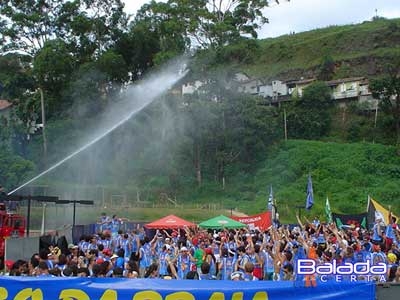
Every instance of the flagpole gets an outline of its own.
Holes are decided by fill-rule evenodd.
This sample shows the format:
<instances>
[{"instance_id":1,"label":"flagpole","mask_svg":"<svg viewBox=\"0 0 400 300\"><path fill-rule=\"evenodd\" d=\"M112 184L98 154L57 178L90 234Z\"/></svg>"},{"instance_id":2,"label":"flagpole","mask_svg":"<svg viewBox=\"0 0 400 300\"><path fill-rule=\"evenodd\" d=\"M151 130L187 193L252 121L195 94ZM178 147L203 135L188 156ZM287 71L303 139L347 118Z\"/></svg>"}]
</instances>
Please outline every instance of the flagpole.
<instances>
[{"instance_id":1,"label":"flagpole","mask_svg":"<svg viewBox=\"0 0 400 300\"><path fill-rule=\"evenodd\" d=\"M298 215L301 220L301 209L304 207L301 205L297 205L296 207L298 210Z\"/></svg>"}]
</instances>

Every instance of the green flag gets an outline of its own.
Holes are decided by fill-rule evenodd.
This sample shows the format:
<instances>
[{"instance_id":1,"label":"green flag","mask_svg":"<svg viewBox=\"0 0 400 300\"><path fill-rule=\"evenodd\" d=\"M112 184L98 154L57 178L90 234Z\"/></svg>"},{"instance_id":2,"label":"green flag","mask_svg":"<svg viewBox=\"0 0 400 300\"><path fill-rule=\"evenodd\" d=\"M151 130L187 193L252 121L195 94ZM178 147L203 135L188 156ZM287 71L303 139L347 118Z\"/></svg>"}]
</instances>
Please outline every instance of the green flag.
<instances>
[{"instance_id":1,"label":"green flag","mask_svg":"<svg viewBox=\"0 0 400 300\"><path fill-rule=\"evenodd\" d=\"M343 224L341 220L339 219L341 218L336 218L336 224L339 229L341 229L343 226Z\"/></svg>"},{"instance_id":2,"label":"green flag","mask_svg":"<svg viewBox=\"0 0 400 300\"><path fill-rule=\"evenodd\" d=\"M366 218L367 217L364 217L361 223L361 227L365 229L367 228L367 222L365 221L367 221Z\"/></svg>"},{"instance_id":3,"label":"green flag","mask_svg":"<svg viewBox=\"0 0 400 300\"><path fill-rule=\"evenodd\" d=\"M331 211L328 197L327 196L325 210L326 215L326 219L328 223L332 223L332 215Z\"/></svg>"}]
</instances>

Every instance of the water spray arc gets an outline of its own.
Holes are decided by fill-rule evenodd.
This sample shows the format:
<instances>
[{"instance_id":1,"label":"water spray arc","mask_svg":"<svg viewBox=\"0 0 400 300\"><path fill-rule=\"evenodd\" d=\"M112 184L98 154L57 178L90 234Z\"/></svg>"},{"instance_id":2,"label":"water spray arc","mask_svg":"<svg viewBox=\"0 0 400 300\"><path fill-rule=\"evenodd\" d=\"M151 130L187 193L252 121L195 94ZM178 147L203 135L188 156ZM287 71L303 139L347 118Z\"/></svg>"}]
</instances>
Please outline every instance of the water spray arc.
<instances>
[{"instance_id":1,"label":"water spray arc","mask_svg":"<svg viewBox=\"0 0 400 300\"><path fill-rule=\"evenodd\" d=\"M91 146L112 132L126 122L151 103L170 88L177 82L186 75L187 71L182 69L182 66L186 66L185 62L180 62L177 64L171 65L165 69L155 74L144 80L138 85L133 86L127 93L131 93L138 98L142 96L142 102L132 104L132 101L128 100L123 101L112 113L114 117L118 116L119 120L117 123L108 121L108 122L101 131L97 134L87 143L78 149L39 174L8 193L8 196L12 194L33 182L50 172Z\"/></svg>"}]
</instances>

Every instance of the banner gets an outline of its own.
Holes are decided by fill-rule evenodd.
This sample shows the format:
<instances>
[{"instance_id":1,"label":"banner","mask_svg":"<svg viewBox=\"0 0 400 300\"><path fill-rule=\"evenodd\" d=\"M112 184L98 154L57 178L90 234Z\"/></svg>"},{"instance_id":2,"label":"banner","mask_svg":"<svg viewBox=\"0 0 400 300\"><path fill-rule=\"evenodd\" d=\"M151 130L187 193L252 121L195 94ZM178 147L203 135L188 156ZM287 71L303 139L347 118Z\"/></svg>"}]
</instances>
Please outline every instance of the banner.
<instances>
[{"instance_id":1,"label":"banner","mask_svg":"<svg viewBox=\"0 0 400 300\"><path fill-rule=\"evenodd\" d=\"M345 215L347 214L342 214L332 213L332 217L338 228L345 227L349 227L358 228L356 227L363 228L367 228L367 213L357 214L351 214Z\"/></svg>"},{"instance_id":2,"label":"banner","mask_svg":"<svg viewBox=\"0 0 400 300\"><path fill-rule=\"evenodd\" d=\"M295 300L317 299L332 300L341 299L364 300L375 300L375 285L371 282L318 283L316 287L309 288L295 286L294 282L288 281L277 282L269 281L234 281L206 280L180 280L146 279L87 278L33 277L0 277L0 293L3 299L28 300L46 300L53 299L68 300L72 299L81 300L97 299L102 300L119 300L123 299L142 300L193 300L197 299L206 300L273 300L278 299Z\"/></svg>"},{"instance_id":3,"label":"banner","mask_svg":"<svg viewBox=\"0 0 400 300\"><path fill-rule=\"evenodd\" d=\"M245 224L249 226L250 229L257 229L261 231L264 231L268 229L272 224L271 215L271 213L272 212L268 211L266 212L250 216L243 217L231 216L231 218L235 220Z\"/></svg>"}]
</instances>

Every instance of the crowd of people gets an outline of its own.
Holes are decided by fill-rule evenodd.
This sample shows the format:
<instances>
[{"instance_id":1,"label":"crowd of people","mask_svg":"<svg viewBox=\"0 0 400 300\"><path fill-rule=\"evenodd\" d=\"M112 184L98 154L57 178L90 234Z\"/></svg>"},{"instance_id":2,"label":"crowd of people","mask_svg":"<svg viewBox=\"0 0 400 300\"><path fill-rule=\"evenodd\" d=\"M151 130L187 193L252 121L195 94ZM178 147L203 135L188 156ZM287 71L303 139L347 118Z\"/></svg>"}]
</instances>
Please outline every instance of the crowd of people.
<instances>
[{"instance_id":1,"label":"crowd of people","mask_svg":"<svg viewBox=\"0 0 400 300\"><path fill-rule=\"evenodd\" d=\"M317 218L312 221L307 220L303 221L297 216L298 226L272 226L266 230L234 229L208 230L186 227L175 230L159 230L148 233L142 226L126 231L119 230L110 220L117 219L115 215L112 219L103 215L100 224L105 225L98 234L82 236L77 244L70 244L67 251L62 251L57 247L51 246L34 254L29 261L19 260L8 265L9 275L18 276L55 276L149 278L188 280L235 280L252 281L257 280L288 281L303 280L312 285L320 279L317 273L310 276L300 276L297 271L299 260L304 259L312 260L317 266L335 261L338 266L348 263L370 262L372 266L381 263L388 265L384 281L400 282L400 269L399 265L400 253L400 231L395 219L390 218L390 223L385 226L379 218L370 230L353 225L338 228L334 223L322 223Z\"/></svg>"}]
</instances>

